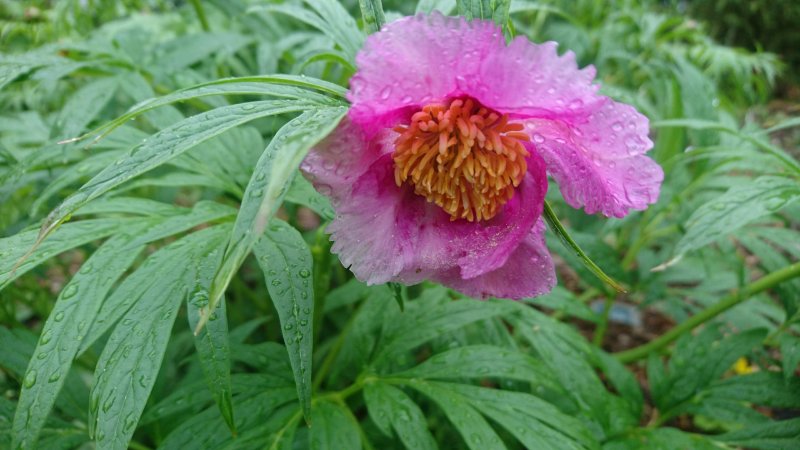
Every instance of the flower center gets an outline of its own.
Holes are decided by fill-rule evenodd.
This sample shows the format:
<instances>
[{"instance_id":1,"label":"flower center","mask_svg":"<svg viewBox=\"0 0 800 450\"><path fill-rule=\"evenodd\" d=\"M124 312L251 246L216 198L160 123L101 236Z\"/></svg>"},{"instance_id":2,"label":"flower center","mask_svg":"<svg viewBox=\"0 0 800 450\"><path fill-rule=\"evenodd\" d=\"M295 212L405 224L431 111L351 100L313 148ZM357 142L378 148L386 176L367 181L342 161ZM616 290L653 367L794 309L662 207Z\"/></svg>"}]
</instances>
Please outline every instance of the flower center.
<instances>
[{"instance_id":1,"label":"flower center","mask_svg":"<svg viewBox=\"0 0 800 450\"><path fill-rule=\"evenodd\" d=\"M473 99L468 98L427 105L413 115L409 125L399 125L393 129L400 135L396 138L393 158L395 165L395 181L399 187L408 180L414 187L415 193L438 205L451 215L451 220L465 219L471 222L490 219L498 213L503 205L513 197L515 188L520 184L527 170L526 157L530 155L521 142L529 140L522 124L509 122L508 115L501 115L482 106Z\"/></svg>"}]
</instances>

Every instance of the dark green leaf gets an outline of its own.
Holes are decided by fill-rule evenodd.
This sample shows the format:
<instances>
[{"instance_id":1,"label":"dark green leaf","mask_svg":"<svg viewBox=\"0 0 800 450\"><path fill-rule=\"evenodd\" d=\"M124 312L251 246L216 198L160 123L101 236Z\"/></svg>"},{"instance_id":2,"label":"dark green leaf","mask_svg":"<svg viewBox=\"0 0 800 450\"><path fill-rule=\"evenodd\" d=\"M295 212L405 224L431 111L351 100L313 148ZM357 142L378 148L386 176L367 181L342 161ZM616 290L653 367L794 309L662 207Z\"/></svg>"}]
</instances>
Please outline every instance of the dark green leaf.
<instances>
[{"instance_id":1,"label":"dark green leaf","mask_svg":"<svg viewBox=\"0 0 800 450\"><path fill-rule=\"evenodd\" d=\"M310 429L310 450L359 450L361 446L358 423L349 411L341 405L324 401L315 404L311 416L313 425Z\"/></svg>"},{"instance_id":2,"label":"dark green leaf","mask_svg":"<svg viewBox=\"0 0 800 450\"><path fill-rule=\"evenodd\" d=\"M406 448L410 450L425 450L437 448L436 442L427 427L425 416L418 406L401 390L392 386L378 382L367 384L364 389L364 395L370 417L386 435L391 435L391 430L394 430Z\"/></svg>"}]
</instances>

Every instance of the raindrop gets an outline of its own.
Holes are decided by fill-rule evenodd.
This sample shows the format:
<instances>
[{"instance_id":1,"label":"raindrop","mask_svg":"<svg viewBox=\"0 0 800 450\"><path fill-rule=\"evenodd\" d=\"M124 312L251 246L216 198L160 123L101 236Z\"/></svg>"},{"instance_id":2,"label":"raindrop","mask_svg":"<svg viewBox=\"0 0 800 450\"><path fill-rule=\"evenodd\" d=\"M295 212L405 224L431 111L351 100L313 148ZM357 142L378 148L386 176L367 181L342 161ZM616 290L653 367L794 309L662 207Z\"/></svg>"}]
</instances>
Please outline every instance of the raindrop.
<instances>
[{"instance_id":1,"label":"raindrop","mask_svg":"<svg viewBox=\"0 0 800 450\"><path fill-rule=\"evenodd\" d=\"M623 125L619 122L614 122L612 125L612 130L618 132L622 130L623 129Z\"/></svg>"},{"instance_id":2,"label":"raindrop","mask_svg":"<svg viewBox=\"0 0 800 450\"><path fill-rule=\"evenodd\" d=\"M537 133L532 136L535 143L543 143L545 139L544 138L543 136Z\"/></svg>"},{"instance_id":3,"label":"raindrop","mask_svg":"<svg viewBox=\"0 0 800 450\"><path fill-rule=\"evenodd\" d=\"M60 322L64 317L64 312L59 312L55 314L54 319L56 322Z\"/></svg>"},{"instance_id":4,"label":"raindrop","mask_svg":"<svg viewBox=\"0 0 800 450\"><path fill-rule=\"evenodd\" d=\"M34 370L30 370L26 375L24 378L23 383L23 387L27 389L31 388L35 385L37 377L37 372Z\"/></svg>"},{"instance_id":5,"label":"raindrop","mask_svg":"<svg viewBox=\"0 0 800 450\"><path fill-rule=\"evenodd\" d=\"M59 372L54 372L53 375L52 373L48 379L48 382L53 383L51 382L55 382L59 380L61 376L61 373Z\"/></svg>"},{"instance_id":6,"label":"raindrop","mask_svg":"<svg viewBox=\"0 0 800 450\"><path fill-rule=\"evenodd\" d=\"M308 278L311 274L309 270L305 269L301 269L299 272L299 276L303 278Z\"/></svg>"},{"instance_id":7,"label":"raindrop","mask_svg":"<svg viewBox=\"0 0 800 450\"><path fill-rule=\"evenodd\" d=\"M77 293L78 289L78 285L76 284L70 284L63 290L61 294L61 298L64 300L71 298Z\"/></svg>"}]
</instances>

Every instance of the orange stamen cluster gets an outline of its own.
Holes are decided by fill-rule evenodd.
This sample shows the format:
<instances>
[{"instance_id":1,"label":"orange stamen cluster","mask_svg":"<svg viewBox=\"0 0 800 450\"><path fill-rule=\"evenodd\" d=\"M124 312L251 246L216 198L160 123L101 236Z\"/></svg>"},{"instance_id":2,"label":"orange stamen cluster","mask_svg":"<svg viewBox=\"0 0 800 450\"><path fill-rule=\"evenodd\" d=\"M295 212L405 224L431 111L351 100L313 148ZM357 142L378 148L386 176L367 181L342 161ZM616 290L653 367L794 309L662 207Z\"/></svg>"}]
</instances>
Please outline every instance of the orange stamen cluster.
<instances>
[{"instance_id":1,"label":"orange stamen cluster","mask_svg":"<svg viewBox=\"0 0 800 450\"><path fill-rule=\"evenodd\" d=\"M395 143L396 148L393 157L395 164L395 179L398 187L408 180L414 187L415 193L438 205L451 215L451 220L465 219L471 222L490 219L498 213L501 207L513 197L515 189L521 182L527 170L526 158L529 154L521 142L529 139L521 124L508 122L508 115L501 115L482 106L472 99L456 99L443 104L430 104L413 114L410 125L401 125L393 128L399 135Z\"/></svg>"}]
</instances>

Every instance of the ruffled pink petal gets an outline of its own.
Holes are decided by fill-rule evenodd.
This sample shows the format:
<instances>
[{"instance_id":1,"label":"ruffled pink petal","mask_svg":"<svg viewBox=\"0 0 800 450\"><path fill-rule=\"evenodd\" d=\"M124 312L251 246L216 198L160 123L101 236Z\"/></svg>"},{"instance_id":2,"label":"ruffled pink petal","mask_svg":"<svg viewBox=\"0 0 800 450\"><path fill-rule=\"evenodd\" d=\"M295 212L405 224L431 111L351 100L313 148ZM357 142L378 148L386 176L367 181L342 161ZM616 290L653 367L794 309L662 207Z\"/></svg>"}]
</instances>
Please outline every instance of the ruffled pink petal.
<instances>
[{"instance_id":1,"label":"ruffled pink petal","mask_svg":"<svg viewBox=\"0 0 800 450\"><path fill-rule=\"evenodd\" d=\"M338 205L342 198L346 197L353 185L369 168L373 162L392 149L389 140L394 133L386 130L381 131L372 139L367 139L361 128L353 124L349 118L345 117L334 131L310 151L301 165L301 169L320 194L330 197L334 206Z\"/></svg>"},{"instance_id":2,"label":"ruffled pink petal","mask_svg":"<svg viewBox=\"0 0 800 450\"><path fill-rule=\"evenodd\" d=\"M544 239L544 223L540 218L536 225L530 231L501 267L474 278L464 279L454 270L435 279L441 283L472 297L484 299L490 297L517 299L539 296L551 291L556 282L556 278L554 266Z\"/></svg>"},{"instance_id":3,"label":"ruffled pink petal","mask_svg":"<svg viewBox=\"0 0 800 450\"><path fill-rule=\"evenodd\" d=\"M408 186L398 187L394 184L393 163L388 153L371 165L351 188L336 195L341 198L337 207L337 217L328 228L334 242L332 250L357 278L369 284L377 284L393 281L413 283L426 279L436 279L454 270L462 278L477 277L503 266L540 217L547 186L543 161L534 155L528 165L531 169L514 196L492 220L484 222L450 221L450 216L440 208L417 195Z\"/></svg>"},{"instance_id":4,"label":"ruffled pink petal","mask_svg":"<svg viewBox=\"0 0 800 450\"><path fill-rule=\"evenodd\" d=\"M505 46L502 33L492 22L479 20L468 22L464 18L446 17L436 12L430 15L419 15L398 20L387 25L379 32L368 37L363 48L356 57L358 72L350 79L351 88L348 98L353 104L350 115L355 122L366 124L382 123L386 126L395 125L389 117L405 107L416 107L452 96L458 91L458 83L475 76L483 60Z\"/></svg>"},{"instance_id":5,"label":"ruffled pink petal","mask_svg":"<svg viewBox=\"0 0 800 450\"><path fill-rule=\"evenodd\" d=\"M533 44L527 38L520 36L513 40L510 45L494 49L483 59L477 76L467 77L461 84L461 89L478 100L484 105L501 112L523 117L530 117L554 119L565 116L586 115L588 110L603 99L596 94L599 86L592 84L596 71L592 65L579 70L574 53L569 51L562 56L558 56L556 42Z\"/></svg>"},{"instance_id":6,"label":"ruffled pink petal","mask_svg":"<svg viewBox=\"0 0 800 450\"><path fill-rule=\"evenodd\" d=\"M585 118L574 117L562 120L528 120L526 126L532 138L531 143L546 161L548 171L557 182L567 203L576 208L583 207L586 213L593 214L599 212L610 217L624 217L632 210L642 210L657 201L664 172L659 165L644 154L654 145L648 136L648 119L630 106L604 98L604 102L591 114Z\"/></svg>"}]
</instances>

